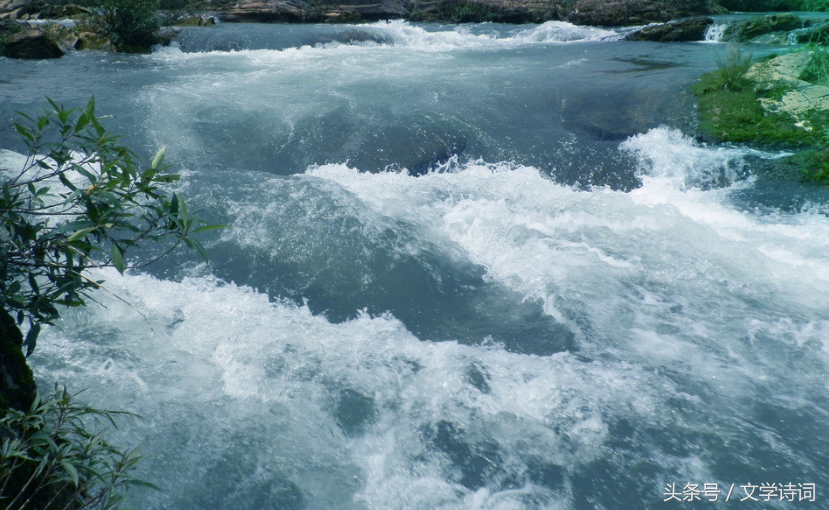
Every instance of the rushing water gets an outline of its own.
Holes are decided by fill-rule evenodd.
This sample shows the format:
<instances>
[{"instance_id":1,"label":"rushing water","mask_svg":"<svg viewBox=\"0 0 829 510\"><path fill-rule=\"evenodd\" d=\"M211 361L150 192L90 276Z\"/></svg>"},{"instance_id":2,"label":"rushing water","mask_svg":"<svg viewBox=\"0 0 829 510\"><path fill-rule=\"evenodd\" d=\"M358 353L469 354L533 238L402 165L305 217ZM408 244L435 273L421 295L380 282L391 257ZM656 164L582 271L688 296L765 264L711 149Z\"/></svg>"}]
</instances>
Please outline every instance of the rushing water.
<instances>
[{"instance_id":1,"label":"rushing water","mask_svg":"<svg viewBox=\"0 0 829 510\"><path fill-rule=\"evenodd\" d=\"M42 384L65 382L99 407L133 410L144 419L125 419L116 439L145 445L141 475L164 491L133 491L133 507L150 509L413 509L494 509L801 508L812 483L818 492L810 508L828 508L829 468L829 210L827 193L806 185L773 183L753 175L753 166L780 154L701 144L693 139L693 103L685 90L699 75L713 68L724 49L718 45L620 42L620 32L550 23L538 26L438 26L396 22L357 26L222 25L185 31L176 46L142 56L77 53L52 62L0 61L0 147L20 151L9 123L14 110L37 111L45 94L71 106L95 94L100 111L140 154L149 155L164 143L183 176L183 190L206 217L232 227L205 239L212 258L209 266L182 252L143 273L102 272L109 291L96 297L103 304L66 312L58 327L45 330L32 361ZM664 500L692 495L689 484L715 484L694 503Z\"/></svg>"}]
</instances>

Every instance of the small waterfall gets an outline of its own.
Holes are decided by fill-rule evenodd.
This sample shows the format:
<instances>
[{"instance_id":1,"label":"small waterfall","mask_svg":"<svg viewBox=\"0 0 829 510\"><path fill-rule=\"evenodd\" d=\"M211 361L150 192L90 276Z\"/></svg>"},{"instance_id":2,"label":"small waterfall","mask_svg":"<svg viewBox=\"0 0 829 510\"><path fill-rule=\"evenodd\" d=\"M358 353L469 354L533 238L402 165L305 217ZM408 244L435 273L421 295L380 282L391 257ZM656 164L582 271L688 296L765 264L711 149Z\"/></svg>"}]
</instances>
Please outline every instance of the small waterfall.
<instances>
[{"instance_id":1,"label":"small waterfall","mask_svg":"<svg viewBox=\"0 0 829 510\"><path fill-rule=\"evenodd\" d=\"M714 23L707 28L705 33L704 42L709 43L717 43L722 42L722 37L725 31L729 25L728 23Z\"/></svg>"}]
</instances>

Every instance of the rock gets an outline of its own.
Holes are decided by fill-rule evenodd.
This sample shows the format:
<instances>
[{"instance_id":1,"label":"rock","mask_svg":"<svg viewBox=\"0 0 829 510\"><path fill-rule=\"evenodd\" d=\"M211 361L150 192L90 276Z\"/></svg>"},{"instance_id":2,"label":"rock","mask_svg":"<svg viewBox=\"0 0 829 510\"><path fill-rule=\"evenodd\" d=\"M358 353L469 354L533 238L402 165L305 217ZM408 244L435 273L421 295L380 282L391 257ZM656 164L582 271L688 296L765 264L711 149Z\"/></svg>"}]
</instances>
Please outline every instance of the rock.
<instances>
[{"instance_id":1,"label":"rock","mask_svg":"<svg viewBox=\"0 0 829 510\"><path fill-rule=\"evenodd\" d=\"M795 41L799 44L814 44L822 46L829 46L829 23L824 23L802 31L797 31L793 34Z\"/></svg>"},{"instance_id":2,"label":"rock","mask_svg":"<svg viewBox=\"0 0 829 510\"><path fill-rule=\"evenodd\" d=\"M405 18L412 20L447 21L451 22L488 21L513 23L542 22L550 20L566 20L577 24L614 26L647 24L653 22L665 22L678 18L724 12L714 0L579 0L575 2L571 0L380 0L354 0L341 4L331 0L314 1L304 0L240 0L233 5L219 9L218 15L219 21L236 22L268 22L347 21Z\"/></svg>"},{"instance_id":3,"label":"rock","mask_svg":"<svg viewBox=\"0 0 829 510\"><path fill-rule=\"evenodd\" d=\"M747 42L764 35L779 32L783 32L805 28L811 23L790 13L781 13L777 14L757 17L747 21L729 26L723 33L722 40L726 42Z\"/></svg>"},{"instance_id":4,"label":"rock","mask_svg":"<svg viewBox=\"0 0 829 510\"><path fill-rule=\"evenodd\" d=\"M574 24L600 26L621 26L638 25L656 22L664 22L683 17L713 14L723 12L716 3L708 0L677 0L673 1L663 0L578 0L566 19Z\"/></svg>"},{"instance_id":5,"label":"rock","mask_svg":"<svg viewBox=\"0 0 829 510\"><path fill-rule=\"evenodd\" d=\"M176 26L211 26L215 25L215 19L211 17L207 18L204 18L200 16L194 16L187 18L178 20L173 24Z\"/></svg>"},{"instance_id":6,"label":"rock","mask_svg":"<svg viewBox=\"0 0 829 510\"><path fill-rule=\"evenodd\" d=\"M810 82L803 78L816 56L814 51L801 51L780 56L765 62L755 64L746 72L745 77L755 83L756 90L769 90L782 87L785 91L779 99L763 97L758 99L765 110L774 113L786 113L790 115L797 121L795 125L809 132L814 128L805 119L808 114L821 111L829 111L829 88L823 84Z\"/></svg>"},{"instance_id":7,"label":"rock","mask_svg":"<svg viewBox=\"0 0 829 510\"><path fill-rule=\"evenodd\" d=\"M4 12L11 11L21 8L27 8L33 11L39 9L43 2L40 0L0 0L0 12Z\"/></svg>"},{"instance_id":8,"label":"rock","mask_svg":"<svg viewBox=\"0 0 829 510\"><path fill-rule=\"evenodd\" d=\"M757 88L766 90L783 85L790 88L804 87L811 84L799 78L803 73L814 57L814 52L802 51L787 54L774 58L766 62L762 62L752 65L745 74L746 78L756 83Z\"/></svg>"},{"instance_id":9,"label":"rock","mask_svg":"<svg viewBox=\"0 0 829 510\"><path fill-rule=\"evenodd\" d=\"M42 14L46 17L54 19L61 18L78 18L92 14L92 12L89 8L76 4L65 4L67 5L51 6L44 6L41 10Z\"/></svg>"},{"instance_id":10,"label":"rock","mask_svg":"<svg viewBox=\"0 0 829 510\"><path fill-rule=\"evenodd\" d=\"M0 0L0 20L18 20L37 19L33 16L37 16L41 9L44 6L40 0Z\"/></svg>"},{"instance_id":11,"label":"rock","mask_svg":"<svg viewBox=\"0 0 829 510\"><path fill-rule=\"evenodd\" d=\"M110 39L97 33L88 32L79 33L79 42L76 49L81 50L98 50L113 53L117 51Z\"/></svg>"},{"instance_id":12,"label":"rock","mask_svg":"<svg viewBox=\"0 0 829 510\"><path fill-rule=\"evenodd\" d=\"M289 0L242 0L232 7L218 11L219 21L230 22L304 22L336 21L342 22L366 20L367 21L402 18L405 12L402 0L393 0L378 2L355 0L347 4L331 3L313 3L297 2Z\"/></svg>"},{"instance_id":13,"label":"rock","mask_svg":"<svg viewBox=\"0 0 829 510\"><path fill-rule=\"evenodd\" d=\"M297 5L281 0L241 0L229 9L218 12L219 21L232 22L298 22L303 21L303 12Z\"/></svg>"},{"instance_id":14,"label":"rock","mask_svg":"<svg viewBox=\"0 0 829 510\"><path fill-rule=\"evenodd\" d=\"M47 35L58 47L64 54L79 49L80 43L80 37L73 31L69 31L65 30L63 31L49 31Z\"/></svg>"},{"instance_id":15,"label":"rock","mask_svg":"<svg viewBox=\"0 0 829 510\"><path fill-rule=\"evenodd\" d=\"M385 3L378 3L358 5L339 5L335 8L344 13L353 13L358 19L370 21L401 18L404 14L404 10L402 2L387 2Z\"/></svg>"},{"instance_id":16,"label":"rock","mask_svg":"<svg viewBox=\"0 0 829 510\"><path fill-rule=\"evenodd\" d=\"M57 58L61 57L64 53L60 48L44 31L37 29L29 29L13 34L7 38L5 49L5 56L12 58L37 59Z\"/></svg>"},{"instance_id":17,"label":"rock","mask_svg":"<svg viewBox=\"0 0 829 510\"><path fill-rule=\"evenodd\" d=\"M707 17L694 17L646 27L630 34L625 38L629 40L667 42L704 41L706 29L714 22L713 18Z\"/></svg>"},{"instance_id":18,"label":"rock","mask_svg":"<svg viewBox=\"0 0 829 510\"><path fill-rule=\"evenodd\" d=\"M784 112L789 114L796 119L801 120L803 115L811 112L824 111L829 111L829 87L820 85L809 85L796 88L785 93L780 100L776 100L769 98L761 98L760 102L767 111L776 112ZM796 125L808 131L812 130L813 126L800 120Z\"/></svg>"},{"instance_id":19,"label":"rock","mask_svg":"<svg viewBox=\"0 0 829 510\"><path fill-rule=\"evenodd\" d=\"M0 417L4 410L10 408L25 411L29 411L37 391L32 372L27 363L22 350L23 337L13 318L2 308L0 308Z\"/></svg>"}]
</instances>

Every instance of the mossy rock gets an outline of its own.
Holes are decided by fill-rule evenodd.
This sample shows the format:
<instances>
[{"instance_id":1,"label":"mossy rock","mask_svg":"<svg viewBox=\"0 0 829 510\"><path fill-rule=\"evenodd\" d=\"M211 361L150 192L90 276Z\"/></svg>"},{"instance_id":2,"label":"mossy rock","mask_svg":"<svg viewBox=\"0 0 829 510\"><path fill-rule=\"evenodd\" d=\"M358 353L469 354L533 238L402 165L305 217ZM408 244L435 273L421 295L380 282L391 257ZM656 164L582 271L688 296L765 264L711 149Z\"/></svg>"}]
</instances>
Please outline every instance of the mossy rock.
<instances>
[{"instance_id":1,"label":"mossy rock","mask_svg":"<svg viewBox=\"0 0 829 510\"><path fill-rule=\"evenodd\" d=\"M762 36L777 32L786 32L803 28L809 26L810 22L790 13L780 13L771 15L756 17L744 22L735 24L728 27L723 33L722 40L732 42L748 42Z\"/></svg>"},{"instance_id":2,"label":"mossy rock","mask_svg":"<svg viewBox=\"0 0 829 510\"><path fill-rule=\"evenodd\" d=\"M693 89L699 101L699 129L705 137L718 142L750 143L763 146L783 148L816 147L820 144L819 133L811 126L819 126L829 120L829 109L787 109L787 94L800 93L813 85L797 78L812 57L807 54L789 54L752 66L746 71L745 66L733 68L728 67L703 75Z\"/></svg>"},{"instance_id":3,"label":"mossy rock","mask_svg":"<svg viewBox=\"0 0 829 510\"><path fill-rule=\"evenodd\" d=\"M809 28L808 30L800 31L794 34L794 40L799 44L809 44L823 46L829 46L829 23L825 23L820 25Z\"/></svg>"},{"instance_id":4,"label":"mossy rock","mask_svg":"<svg viewBox=\"0 0 829 510\"><path fill-rule=\"evenodd\" d=\"M44 59L57 58L61 57L64 53L61 49L48 35L45 31L37 29L27 29L10 35L3 38L2 45L3 55L11 58L32 59Z\"/></svg>"},{"instance_id":5,"label":"mossy rock","mask_svg":"<svg viewBox=\"0 0 829 510\"><path fill-rule=\"evenodd\" d=\"M174 23L175 26L187 27L198 26L211 26L215 25L215 20L212 18L203 18L198 16L191 17L179 20Z\"/></svg>"},{"instance_id":6,"label":"mossy rock","mask_svg":"<svg viewBox=\"0 0 829 510\"><path fill-rule=\"evenodd\" d=\"M110 39L100 34L92 32L84 32L79 35L79 44L76 49L83 50L95 50L113 53L117 50Z\"/></svg>"},{"instance_id":7,"label":"mossy rock","mask_svg":"<svg viewBox=\"0 0 829 510\"><path fill-rule=\"evenodd\" d=\"M797 155L765 164L763 171L764 177L773 179L829 181L829 127L829 99L829 54L820 50L794 52L747 67L744 63L731 67L725 67L702 76L693 89L699 104L699 131L705 139L715 142L745 143L775 149L803 149Z\"/></svg>"}]
</instances>

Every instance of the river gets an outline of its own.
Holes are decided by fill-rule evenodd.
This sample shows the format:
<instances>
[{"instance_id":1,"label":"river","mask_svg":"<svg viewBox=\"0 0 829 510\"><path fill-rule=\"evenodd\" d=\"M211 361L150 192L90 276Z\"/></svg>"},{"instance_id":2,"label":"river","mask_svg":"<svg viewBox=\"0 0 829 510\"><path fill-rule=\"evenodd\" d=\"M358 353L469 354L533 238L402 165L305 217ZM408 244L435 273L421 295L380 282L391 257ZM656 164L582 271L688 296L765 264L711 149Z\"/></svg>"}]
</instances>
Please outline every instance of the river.
<instances>
[{"instance_id":1,"label":"river","mask_svg":"<svg viewBox=\"0 0 829 510\"><path fill-rule=\"evenodd\" d=\"M754 174L754 167L783 153L742 147L706 145L694 138L695 112L688 86L723 59L724 44L623 42L621 30L578 27L560 22L521 26L413 24L397 21L362 25L229 25L185 30L175 45L143 56L78 52L54 61L0 61L0 149L22 150L10 124L16 110L37 114L48 97L72 107L94 95L105 122L144 158L163 146L182 177L181 190L206 219L231 226L204 236L211 263L182 251L143 272L102 271L108 291L95 295L101 304L66 311L56 327L45 329L31 360L42 388L64 382L95 406L136 412L142 419L125 417L112 439L144 447L139 476L163 489L131 491L131 507L156 510L433 510L773 508L827 507L829 480L829 193L803 183L775 183ZM755 57L780 48L755 47Z\"/></svg>"}]
</instances>

